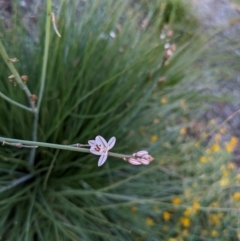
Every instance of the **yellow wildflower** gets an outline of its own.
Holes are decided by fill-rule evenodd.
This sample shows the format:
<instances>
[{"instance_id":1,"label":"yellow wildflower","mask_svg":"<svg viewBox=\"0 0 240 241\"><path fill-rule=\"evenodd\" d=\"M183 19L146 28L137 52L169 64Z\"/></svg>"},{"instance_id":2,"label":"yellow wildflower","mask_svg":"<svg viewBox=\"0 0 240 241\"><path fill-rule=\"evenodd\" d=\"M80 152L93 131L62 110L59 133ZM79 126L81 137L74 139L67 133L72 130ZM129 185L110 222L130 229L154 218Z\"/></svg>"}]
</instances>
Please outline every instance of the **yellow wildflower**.
<instances>
[{"instance_id":1,"label":"yellow wildflower","mask_svg":"<svg viewBox=\"0 0 240 241\"><path fill-rule=\"evenodd\" d=\"M181 217L180 219L180 223L185 227L189 227L190 225L190 219L186 217Z\"/></svg>"},{"instance_id":2,"label":"yellow wildflower","mask_svg":"<svg viewBox=\"0 0 240 241\"><path fill-rule=\"evenodd\" d=\"M182 127L179 132L182 136L183 135L186 134L187 130L185 127Z\"/></svg>"},{"instance_id":3,"label":"yellow wildflower","mask_svg":"<svg viewBox=\"0 0 240 241\"><path fill-rule=\"evenodd\" d=\"M170 219L171 214L170 213L165 211L163 214L163 218L165 221L169 221Z\"/></svg>"},{"instance_id":4,"label":"yellow wildflower","mask_svg":"<svg viewBox=\"0 0 240 241\"><path fill-rule=\"evenodd\" d=\"M239 180L240 180L240 173L236 175L236 179Z\"/></svg>"},{"instance_id":5,"label":"yellow wildflower","mask_svg":"<svg viewBox=\"0 0 240 241\"><path fill-rule=\"evenodd\" d=\"M234 146L236 146L238 143L238 138L233 136L232 138L231 136L230 143Z\"/></svg>"},{"instance_id":6,"label":"yellow wildflower","mask_svg":"<svg viewBox=\"0 0 240 241\"><path fill-rule=\"evenodd\" d=\"M220 180L220 186L225 187L229 184L229 179L228 178L224 178Z\"/></svg>"},{"instance_id":7,"label":"yellow wildflower","mask_svg":"<svg viewBox=\"0 0 240 241\"><path fill-rule=\"evenodd\" d=\"M233 193L233 194L232 198L236 201L240 201L240 192L237 192Z\"/></svg>"},{"instance_id":8,"label":"yellow wildflower","mask_svg":"<svg viewBox=\"0 0 240 241\"><path fill-rule=\"evenodd\" d=\"M164 104L166 104L168 100L166 99L168 98L164 97L161 99L161 103Z\"/></svg>"},{"instance_id":9,"label":"yellow wildflower","mask_svg":"<svg viewBox=\"0 0 240 241\"><path fill-rule=\"evenodd\" d=\"M146 219L146 225L149 226L153 226L155 223L153 219L149 217Z\"/></svg>"},{"instance_id":10,"label":"yellow wildflower","mask_svg":"<svg viewBox=\"0 0 240 241\"><path fill-rule=\"evenodd\" d=\"M173 204L177 205L181 203L181 199L179 197L175 197L172 201Z\"/></svg>"},{"instance_id":11,"label":"yellow wildflower","mask_svg":"<svg viewBox=\"0 0 240 241\"><path fill-rule=\"evenodd\" d=\"M234 151L235 147L236 146L234 146L230 143L226 143L225 146L226 151L230 153Z\"/></svg>"},{"instance_id":12,"label":"yellow wildflower","mask_svg":"<svg viewBox=\"0 0 240 241\"><path fill-rule=\"evenodd\" d=\"M157 135L153 135L152 137L151 135L151 142L153 142L153 143L157 141L158 140L158 136Z\"/></svg>"},{"instance_id":13,"label":"yellow wildflower","mask_svg":"<svg viewBox=\"0 0 240 241\"><path fill-rule=\"evenodd\" d=\"M198 211L200 207L200 204L198 202L194 202L193 205L193 207L194 211Z\"/></svg>"},{"instance_id":14,"label":"yellow wildflower","mask_svg":"<svg viewBox=\"0 0 240 241\"><path fill-rule=\"evenodd\" d=\"M238 143L238 138L237 138L233 136L234 137L231 137L230 141L226 143L225 147L227 152L231 152L229 153L233 152Z\"/></svg>"},{"instance_id":15,"label":"yellow wildflower","mask_svg":"<svg viewBox=\"0 0 240 241\"><path fill-rule=\"evenodd\" d=\"M183 232L183 236L187 236L189 234L189 230L185 229L183 229L182 234Z\"/></svg>"},{"instance_id":16,"label":"yellow wildflower","mask_svg":"<svg viewBox=\"0 0 240 241\"><path fill-rule=\"evenodd\" d=\"M220 134L216 134L214 138L216 142L222 141L221 140L221 135Z\"/></svg>"},{"instance_id":17,"label":"yellow wildflower","mask_svg":"<svg viewBox=\"0 0 240 241\"><path fill-rule=\"evenodd\" d=\"M131 212L136 212L137 211L137 207L136 206L132 206L131 208Z\"/></svg>"},{"instance_id":18,"label":"yellow wildflower","mask_svg":"<svg viewBox=\"0 0 240 241\"><path fill-rule=\"evenodd\" d=\"M200 162L203 163L207 162L207 158L205 156L201 156L200 158Z\"/></svg>"},{"instance_id":19,"label":"yellow wildflower","mask_svg":"<svg viewBox=\"0 0 240 241\"><path fill-rule=\"evenodd\" d=\"M216 230L212 230L211 235L213 237L214 237L218 236L218 232Z\"/></svg>"},{"instance_id":20,"label":"yellow wildflower","mask_svg":"<svg viewBox=\"0 0 240 241\"><path fill-rule=\"evenodd\" d=\"M230 173L228 170L224 169L223 171L222 169L223 176L227 177L228 175L229 177Z\"/></svg>"},{"instance_id":21,"label":"yellow wildflower","mask_svg":"<svg viewBox=\"0 0 240 241\"><path fill-rule=\"evenodd\" d=\"M220 147L219 144L215 143L214 143L211 148L213 151L214 152L219 152L220 151Z\"/></svg>"},{"instance_id":22,"label":"yellow wildflower","mask_svg":"<svg viewBox=\"0 0 240 241\"><path fill-rule=\"evenodd\" d=\"M227 164L227 168L231 170L235 169L236 165L235 167L235 163L231 162Z\"/></svg>"},{"instance_id":23,"label":"yellow wildflower","mask_svg":"<svg viewBox=\"0 0 240 241\"><path fill-rule=\"evenodd\" d=\"M221 128L220 131L221 134L225 134L226 133L226 129L225 128Z\"/></svg>"},{"instance_id":24,"label":"yellow wildflower","mask_svg":"<svg viewBox=\"0 0 240 241\"><path fill-rule=\"evenodd\" d=\"M213 214L212 214L209 216L211 221L214 225L219 225L220 224L219 217L217 215Z\"/></svg>"}]
</instances>

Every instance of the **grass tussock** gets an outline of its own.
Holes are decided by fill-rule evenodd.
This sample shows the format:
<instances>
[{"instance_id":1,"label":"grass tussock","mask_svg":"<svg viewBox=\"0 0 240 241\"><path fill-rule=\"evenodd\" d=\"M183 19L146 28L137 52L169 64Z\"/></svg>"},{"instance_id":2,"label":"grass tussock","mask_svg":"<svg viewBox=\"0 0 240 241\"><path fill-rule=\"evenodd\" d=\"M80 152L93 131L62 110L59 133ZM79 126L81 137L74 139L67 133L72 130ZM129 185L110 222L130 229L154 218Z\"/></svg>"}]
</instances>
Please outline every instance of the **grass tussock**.
<instances>
[{"instance_id":1,"label":"grass tussock","mask_svg":"<svg viewBox=\"0 0 240 241\"><path fill-rule=\"evenodd\" d=\"M204 38L196 32L197 22L191 15L189 11L181 1L153 1L149 4L144 1L135 1L130 4L124 1L107 1L64 1L56 3L54 10L57 17L57 25L61 38L51 29L51 35L45 87L39 116L38 141L63 144L85 143L100 134L108 140L112 135L118 139L113 151L129 154L145 148L152 153L155 159L149 166L132 166L122 160L110 157L105 165L98 169L96 156L88 154L43 148L37 148L34 167L28 163L29 149L5 146L0 148L0 211L0 235L3 240L77 240L203 240L210 237L217 240L237 240L236 214L232 211L239 206L239 191L229 183L239 183L239 176L227 162L237 142L229 140L224 150L216 140L206 151L204 147L206 136L202 134L208 128L196 129L199 108L204 108L201 102L210 96L201 91L210 86L208 79L201 79L204 53ZM16 56L20 61L14 64L20 74L28 76L27 86L36 96L40 87L41 72L44 49L45 23L45 6L41 5L35 24L21 21L21 13L14 11L10 28L1 27L1 39L10 56ZM28 140L32 138L33 116L28 112L1 99L0 104L0 134L5 137ZM0 58L0 91L19 103L27 103L25 95L14 81L9 82L7 77L12 74ZM27 179L18 186L13 183L21 178ZM224 225L230 225L234 232L223 229Z\"/></svg>"}]
</instances>

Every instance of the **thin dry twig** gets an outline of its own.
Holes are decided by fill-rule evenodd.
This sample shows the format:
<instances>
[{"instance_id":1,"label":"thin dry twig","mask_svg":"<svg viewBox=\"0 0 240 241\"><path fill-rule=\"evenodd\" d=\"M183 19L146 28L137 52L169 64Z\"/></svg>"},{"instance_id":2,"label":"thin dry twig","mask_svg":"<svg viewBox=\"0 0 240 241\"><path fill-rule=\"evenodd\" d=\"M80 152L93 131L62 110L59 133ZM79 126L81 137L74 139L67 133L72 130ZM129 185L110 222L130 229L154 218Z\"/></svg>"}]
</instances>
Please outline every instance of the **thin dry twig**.
<instances>
[{"instance_id":1,"label":"thin dry twig","mask_svg":"<svg viewBox=\"0 0 240 241\"><path fill-rule=\"evenodd\" d=\"M57 28L56 23L56 19L54 13L52 12L51 14L53 27L56 33L60 38L61 36Z\"/></svg>"}]
</instances>

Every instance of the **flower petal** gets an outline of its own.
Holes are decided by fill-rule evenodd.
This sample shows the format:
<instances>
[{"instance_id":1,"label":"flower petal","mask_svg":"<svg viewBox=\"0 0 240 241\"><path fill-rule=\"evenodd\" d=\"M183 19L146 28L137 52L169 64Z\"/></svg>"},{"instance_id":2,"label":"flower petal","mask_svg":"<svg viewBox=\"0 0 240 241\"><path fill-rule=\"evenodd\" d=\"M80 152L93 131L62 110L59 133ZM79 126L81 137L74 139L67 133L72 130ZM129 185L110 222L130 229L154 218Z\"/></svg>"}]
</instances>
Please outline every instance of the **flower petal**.
<instances>
[{"instance_id":1,"label":"flower petal","mask_svg":"<svg viewBox=\"0 0 240 241\"><path fill-rule=\"evenodd\" d=\"M89 140L88 143L90 146L95 146L96 142L95 140Z\"/></svg>"},{"instance_id":2,"label":"flower petal","mask_svg":"<svg viewBox=\"0 0 240 241\"><path fill-rule=\"evenodd\" d=\"M112 147L115 145L116 139L117 138L113 137L109 139L111 140L108 141L108 149L114 148Z\"/></svg>"},{"instance_id":3,"label":"flower petal","mask_svg":"<svg viewBox=\"0 0 240 241\"><path fill-rule=\"evenodd\" d=\"M141 159L141 163L144 165L149 165L150 161L145 159Z\"/></svg>"},{"instance_id":4,"label":"flower petal","mask_svg":"<svg viewBox=\"0 0 240 241\"><path fill-rule=\"evenodd\" d=\"M94 147L91 147L90 150L91 153L95 155L102 155L103 153L95 150Z\"/></svg>"},{"instance_id":5,"label":"flower petal","mask_svg":"<svg viewBox=\"0 0 240 241\"><path fill-rule=\"evenodd\" d=\"M127 160L130 164L135 165L141 165L141 162L140 162L134 158L130 158Z\"/></svg>"},{"instance_id":6,"label":"flower petal","mask_svg":"<svg viewBox=\"0 0 240 241\"><path fill-rule=\"evenodd\" d=\"M148 154L148 152L144 150L140 150L142 151L138 151L138 152L133 154L133 156L139 157L143 157L141 156Z\"/></svg>"},{"instance_id":7,"label":"flower petal","mask_svg":"<svg viewBox=\"0 0 240 241\"><path fill-rule=\"evenodd\" d=\"M96 138L96 142L99 146L100 145L104 147L108 147L108 145L105 139L101 136L97 136Z\"/></svg>"},{"instance_id":8,"label":"flower petal","mask_svg":"<svg viewBox=\"0 0 240 241\"><path fill-rule=\"evenodd\" d=\"M101 155L98 162L98 166L99 166L103 165L107 158L107 155Z\"/></svg>"}]
</instances>

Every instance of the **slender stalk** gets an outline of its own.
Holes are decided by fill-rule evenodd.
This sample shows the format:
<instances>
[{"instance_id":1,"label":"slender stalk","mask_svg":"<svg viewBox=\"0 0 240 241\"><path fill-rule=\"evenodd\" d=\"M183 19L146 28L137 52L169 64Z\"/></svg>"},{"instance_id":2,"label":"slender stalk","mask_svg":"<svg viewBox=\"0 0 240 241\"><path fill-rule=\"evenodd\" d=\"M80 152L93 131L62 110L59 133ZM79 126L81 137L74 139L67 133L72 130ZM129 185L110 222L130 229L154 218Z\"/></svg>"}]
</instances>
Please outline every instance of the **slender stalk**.
<instances>
[{"instance_id":1,"label":"slender stalk","mask_svg":"<svg viewBox=\"0 0 240 241\"><path fill-rule=\"evenodd\" d=\"M37 106L38 111L35 116L33 124L32 140L35 141L37 140L37 133L39 117L39 113L43 96L43 94L45 87L46 74L48 58L49 50L50 37L51 17L51 9L52 1L50 0L46 0L47 4L46 23L45 31L46 31L44 47L44 53L42 69L41 75L40 86L40 90L39 90ZM34 164L34 160L36 152L36 149L32 149L30 153L29 162L32 166Z\"/></svg>"},{"instance_id":2,"label":"slender stalk","mask_svg":"<svg viewBox=\"0 0 240 241\"><path fill-rule=\"evenodd\" d=\"M23 90L28 98L30 106L31 106L32 110L32 112L36 112L35 108L35 104L31 101L31 97L32 95L30 91L27 86L23 83L19 74L14 65L10 59L0 39L0 53L2 56L5 62L8 66L10 70L14 76L16 81Z\"/></svg>"},{"instance_id":3,"label":"slender stalk","mask_svg":"<svg viewBox=\"0 0 240 241\"><path fill-rule=\"evenodd\" d=\"M7 145L14 146L20 148L36 148L39 146L34 146L24 145L21 143L11 143L4 141L2 143L2 147L3 145Z\"/></svg>"},{"instance_id":4,"label":"slender stalk","mask_svg":"<svg viewBox=\"0 0 240 241\"><path fill-rule=\"evenodd\" d=\"M1 97L12 104L17 106L28 111L32 112L33 110L32 109L21 104L13 100L2 93L0 91L0 97Z\"/></svg>"},{"instance_id":5,"label":"slender stalk","mask_svg":"<svg viewBox=\"0 0 240 241\"><path fill-rule=\"evenodd\" d=\"M89 149L85 148L76 147L67 145L63 145L48 143L32 141L28 141L24 140L14 139L2 137L0 137L0 142L7 142L5 141L12 143L20 143L25 145L34 146L44 147L49 148L65 150L72 151L82 152L87 153L91 153ZM132 155L127 155L110 152L108 152L108 155L111 156L121 158L132 157Z\"/></svg>"},{"instance_id":6,"label":"slender stalk","mask_svg":"<svg viewBox=\"0 0 240 241\"><path fill-rule=\"evenodd\" d=\"M37 189L35 188L33 193L31 193L31 203L30 203L28 212L26 220L26 224L25 228L26 232L24 233L26 233L25 240L28 241L29 239L29 235L31 227L31 222L33 209L36 196L36 193Z\"/></svg>"},{"instance_id":7,"label":"slender stalk","mask_svg":"<svg viewBox=\"0 0 240 241\"><path fill-rule=\"evenodd\" d=\"M27 175L26 175L14 181L10 184L0 189L0 193L1 193L10 189L28 180L33 177L33 174L29 174Z\"/></svg>"},{"instance_id":8,"label":"slender stalk","mask_svg":"<svg viewBox=\"0 0 240 241\"><path fill-rule=\"evenodd\" d=\"M59 151L58 149L56 153L54 156L50 165L47 173L44 179L43 188L44 192L46 189L48 180L52 170L55 162L57 158Z\"/></svg>"}]
</instances>

